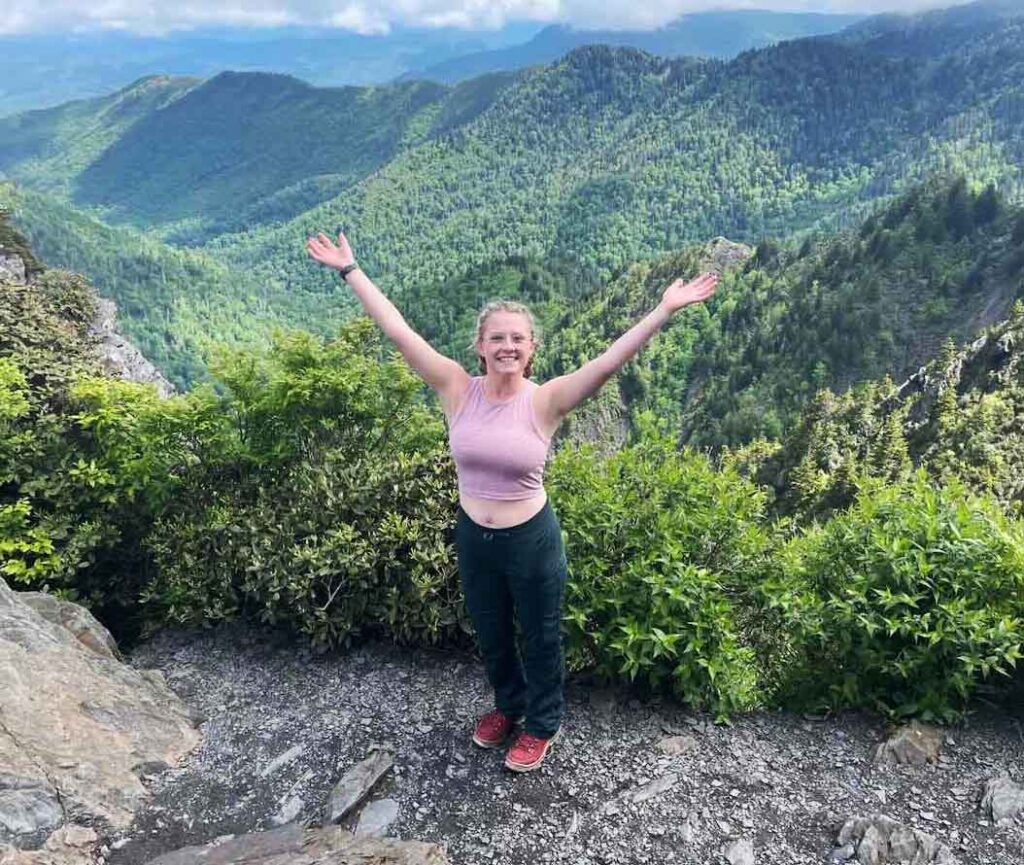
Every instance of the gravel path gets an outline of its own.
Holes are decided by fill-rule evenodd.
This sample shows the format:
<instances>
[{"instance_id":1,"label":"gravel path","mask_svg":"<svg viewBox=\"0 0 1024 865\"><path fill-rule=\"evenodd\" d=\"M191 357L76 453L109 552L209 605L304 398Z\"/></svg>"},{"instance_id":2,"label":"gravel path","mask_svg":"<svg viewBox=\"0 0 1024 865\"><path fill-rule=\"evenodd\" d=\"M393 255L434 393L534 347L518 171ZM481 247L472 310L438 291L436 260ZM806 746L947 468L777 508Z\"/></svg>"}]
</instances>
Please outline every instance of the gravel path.
<instances>
[{"instance_id":1,"label":"gravel path","mask_svg":"<svg viewBox=\"0 0 1024 865\"><path fill-rule=\"evenodd\" d=\"M401 650L385 644L319 658L275 635L235 625L204 632L165 632L133 651L133 665L163 670L171 687L204 717L204 744L180 767L151 778L153 797L124 837L110 839L109 865L140 865L160 853L227 834L270 828L293 818L317 823L331 788L345 770L380 745L395 753L395 770L372 795L397 800L400 813L391 834L446 844L452 863L725 863L724 850L735 838L752 840L757 865L829 862L839 826L850 816L883 813L948 843L964 864L1021 865L1024 861L1024 816L1008 827L990 826L977 811L983 782L1002 769L1023 780L1024 734L1020 719L997 709L983 709L948 731L943 759L938 765L873 767L870 755L885 733L879 719L859 713L818 721L782 713L751 713L724 727L669 701L638 699L625 690L606 690L571 681L564 734L541 771L519 777L502 769L500 753L475 750L468 738L474 718L491 706L481 667L470 654ZM684 753L668 756L657 746L672 735Z\"/></svg>"}]
</instances>

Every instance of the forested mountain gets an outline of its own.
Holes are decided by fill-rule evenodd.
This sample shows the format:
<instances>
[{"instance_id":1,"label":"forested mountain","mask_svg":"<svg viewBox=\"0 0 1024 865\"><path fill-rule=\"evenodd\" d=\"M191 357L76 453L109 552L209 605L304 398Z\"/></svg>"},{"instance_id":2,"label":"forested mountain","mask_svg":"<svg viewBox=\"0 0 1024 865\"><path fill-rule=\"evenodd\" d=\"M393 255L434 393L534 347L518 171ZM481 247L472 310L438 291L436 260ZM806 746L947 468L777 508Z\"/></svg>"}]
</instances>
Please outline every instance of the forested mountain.
<instances>
[{"instance_id":1,"label":"forested mountain","mask_svg":"<svg viewBox=\"0 0 1024 865\"><path fill-rule=\"evenodd\" d=\"M119 307L119 327L176 386L187 387L203 376L214 344L265 344L275 328L301 327L320 333L333 332L340 322L351 316L352 296L329 285L322 290L268 292L266 287L241 272L233 271L201 250L177 249L127 227L111 227L47 195L0 184L0 208L18 211L22 222L32 227L26 233L34 248L43 248L66 268L96 275L95 284L100 295L114 299Z\"/></svg>"},{"instance_id":2,"label":"forested mountain","mask_svg":"<svg viewBox=\"0 0 1024 865\"><path fill-rule=\"evenodd\" d=\"M425 82L370 89L354 88L317 89L295 79L278 75L223 73L205 82L182 79L147 78L112 96L0 120L0 168L36 189L72 194L75 204L98 208L111 221L148 226L188 218L211 232L290 218L363 179L396 154L468 121L490 104L508 79L495 75L449 89Z\"/></svg>"},{"instance_id":3,"label":"forested mountain","mask_svg":"<svg viewBox=\"0 0 1024 865\"><path fill-rule=\"evenodd\" d=\"M1008 315L1015 300L1024 296L1024 209L1006 206L992 186L972 192L962 178L943 182L937 180L910 191L858 227L834 236L813 236L782 246L765 240L751 257L727 270L714 300L675 318L650 347L620 375L618 401L627 417L649 408L680 425L684 443L714 448L747 443L758 437L777 438L790 430L818 389L839 391L889 375L901 381L935 356L949 338L962 343ZM552 325L552 339L544 351L545 373L559 374L587 359L656 303L662 288L675 277L709 266L700 247L633 266L618 279L575 302Z\"/></svg>"},{"instance_id":4,"label":"forested mountain","mask_svg":"<svg viewBox=\"0 0 1024 865\"><path fill-rule=\"evenodd\" d=\"M622 30L582 30L563 25L553 25L545 28L524 44L457 56L422 69L410 70L401 79L421 79L452 83L491 72L514 70L529 66L554 62L570 51L585 45L598 44L634 48L665 57L695 56L724 58L733 57L744 51L786 40L836 32L859 20L862 16L818 13L783 13L755 10L731 10L689 14L655 30L638 31Z\"/></svg>"},{"instance_id":5,"label":"forested mountain","mask_svg":"<svg viewBox=\"0 0 1024 865\"><path fill-rule=\"evenodd\" d=\"M905 481L913 468L922 467L940 484L956 478L973 492L993 496L1007 513L1019 516L1024 512L1024 483L1021 468L1024 457L1024 370L1021 354L1024 343L1024 303L1017 302L1008 318L992 326L976 340L959 348L951 339L931 361L899 386L889 377L865 383L838 395L827 389L818 393L802 414L798 425L779 444L760 443L731 457L746 467L760 482L776 490L776 512L823 519L850 504L856 493L857 481L868 476L888 484ZM1018 258L1024 258L1024 222L1018 222Z\"/></svg>"},{"instance_id":6,"label":"forested mountain","mask_svg":"<svg viewBox=\"0 0 1024 865\"><path fill-rule=\"evenodd\" d=\"M398 289L506 255L573 257L606 274L627 262L719 234L753 242L767 233L782 236L825 219L833 224L861 204L938 170L961 169L977 179L995 180L1012 195L1020 182L1024 136L1024 26L1018 21L980 37L975 51L924 64L818 40L803 40L743 55L732 62L664 61L626 49L580 48L561 63L522 75L490 108L465 128L404 153L356 187L285 225L218 239L209 248L264 278L302 285L314 272L294 249L293 238L323 226L350 225L355 246L370 269Z\"/></svg>"},{"instance_id":7,"label":"forested mountain","mask_svg":"<svg viewBox=\"0 0 1024 865\"><path fill-rule=\"evenodd\" d=\"M180 326L160 312L151 323L140 299L153 296L157 310L176 306L211 338L258 338L277 322L328 329L346 311L336 281L306 258L302 241L310 232L344 226L363 265L385 289L424 313L423 322L465 321L459 304L479 297L474 279L497 280L510 257L562 274L588 292L629 265L721 235L755 244L765 236L858 224L877 202L936 172L967 174L966 197L992 181L1008 201L1019 196L1024 160L1024 20L983 13L965 37L961 17L954 18L955 48L923 58L892 49L891 28L877 24L854 40L805 39L745 53L734 60L665 60L631 49L586 47L547 67L448 86L413 82L384 88L321 90L282 76L226 74L203 83L157 80L138 85L154 104L150 111L132 88L108 100L0 121L0 149L8 175L49 195L27 194L15 218L44 258L84 270L102 290L140 314L127 325L131 336L155 359L175 358L178 383L190 367ZM781 430L804 395L784 397L774 416L763 411L763 393L746 408L714 404L721 424L708 441L742 441L761 432ZM199 314L186 313L195 288L173 268L141 267L121 260L174 261L179 252L156 243L151 234L200 247L188 265L199 269ZM868 376L903 364L901 336L875 348L879 362L854 373ZM576 298L559 296L562 276L540 281L551 288L551 315ZM150 232L109 233L95 217L129 222ZM81 240L91 233L106 236L101 256ZM75 215L68 205L93 207L89 217ZM58 212L76 224L65 233Z\"/></svg>"},{"instance_id":8,"label":"forested mountain","mask_svg":"<svg viewBox=\"0 0 1024 865\"><path fill-rule=\"evenodd\" d=\"M198 79L151 77L137 82L132 86L101 98L71 102L56 108L28 112L0 120L0 176L10 175L36 190L55 194L67 200L74 195L73 181L138 122L170 104L199 83Z\"/></svg>"},{"instance_id":9,"label":"forested mountain","mask_svg":"<svg viewBox=\"0 0 1024 865\"><path fill-rule=\"evenodd\" d=\"M952 6L914 15L896 14L884 14L870 17L847 28L833 37L838 41L869 46L872 50L896 56L928 58L956 51L965 47L965 41L990 33L1003 22L1011 21L1021 15L1020 0L979 0L972 3Z\"/></svg>"}]
</instances>

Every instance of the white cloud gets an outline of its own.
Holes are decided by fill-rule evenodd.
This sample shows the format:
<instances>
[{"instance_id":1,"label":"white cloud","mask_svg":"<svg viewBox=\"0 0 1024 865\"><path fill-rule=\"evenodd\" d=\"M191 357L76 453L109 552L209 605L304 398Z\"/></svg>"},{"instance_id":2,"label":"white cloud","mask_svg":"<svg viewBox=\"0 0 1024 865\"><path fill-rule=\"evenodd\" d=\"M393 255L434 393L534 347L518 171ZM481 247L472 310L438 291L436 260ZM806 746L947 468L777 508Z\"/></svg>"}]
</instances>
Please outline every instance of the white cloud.
<instances>
[{"instance_id":1,"label":"white cloud","mask_svg":"<svg viewBox=\"0 0 1024 865\"><path fill-rule=\"evenodd\" d=\"M835 12L910 11L960 3L968 0L227 0L186 0L169 3L164 0L4 0L0 5L0 34L34 31L54 32L98 28L109 28L151 33L211 26L265 27L303 25L335 27L363 33L385 33L394 25L495 29L512 20L560 21L584 28L652 28L662 25L684 13L722 7Z\"/></svg>"}]
</instances>

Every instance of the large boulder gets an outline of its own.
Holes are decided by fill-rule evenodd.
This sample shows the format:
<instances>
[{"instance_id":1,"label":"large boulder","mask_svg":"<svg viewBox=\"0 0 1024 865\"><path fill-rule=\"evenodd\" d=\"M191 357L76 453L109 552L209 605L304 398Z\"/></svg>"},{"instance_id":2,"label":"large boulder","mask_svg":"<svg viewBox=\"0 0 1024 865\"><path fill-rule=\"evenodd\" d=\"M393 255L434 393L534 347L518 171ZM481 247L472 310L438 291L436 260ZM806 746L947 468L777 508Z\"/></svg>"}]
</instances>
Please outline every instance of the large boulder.
<instances>
[{"instance_id":1,"label":"large boulder","mask_svg":"<svg viewBox=\"0 0 1024 865\"><path fill-rule=\"evenodd\" d=\"M956 865L957 859L949 848L931 835L903 824L884 815L875 815L863 817L853 817L846 821L839 833L838 843L855 854L857 862L861 865L884 865L888 863L898 863L908 865Z\"/></svg>"},{"instance_id":2,"label":"large boulder","mask_svg":"<svg viewBox=\"0 0 1024 865\"><path fill-rule=\"evenodd\" d=\"M0 857L13 857L12 848L38 849L42 860L61 856L74 824L126 828L146 792L138 775L157 766L172 766L200 740L186 706L169 690L159 673L133 670L118 659L114 642L104 628L83 608L36 593L15 593L0 579L0 768ZM45 846L49 836L63 826L67 831Z\"/></svg>"},{"instance_id":3,"label":"large boulder","mask_svg":"<svg viewBox=\"0 0 1024 865\"><path fill-rule=\"evenodd\" d=\"M987 781L983 790L980 806L983 816L992 820L999 825L1009 825L1019 814L1024 813L1024 786L1014 783L1008 774L1004 773Z\"/></svg>"}]
</instances>

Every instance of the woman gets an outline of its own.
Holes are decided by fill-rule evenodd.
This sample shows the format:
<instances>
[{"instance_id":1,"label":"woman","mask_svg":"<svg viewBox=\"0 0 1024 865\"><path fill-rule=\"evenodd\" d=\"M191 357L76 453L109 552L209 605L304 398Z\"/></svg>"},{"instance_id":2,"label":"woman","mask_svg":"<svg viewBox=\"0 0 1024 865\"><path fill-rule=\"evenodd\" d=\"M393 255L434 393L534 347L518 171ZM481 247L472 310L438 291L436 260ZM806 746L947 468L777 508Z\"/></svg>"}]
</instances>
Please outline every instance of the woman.
<instances>
[{"instance_id":1,"label":"woman","mask_svg":"<svg viewBox=\"0 0 1024 865\"><path fill-rule=\"evenodd\" d=\"M401 314L358 267L346 238L339 232L337 245L322 233L306 241L310 257L337 270L358 297L368 315L382 328L410 365L438 395L448 422L450 443L457 470L460 502L456 539L460 577L490 683L494 689L496 708L478 720L472 740L483 748L500 748L517 732L504 764L513 771L529 771L540 766L558 733L562 717L564 670L560 626L567 569L559 525L545 494L541 477L551 438L568 413L593 394L645 344L677 310L712 296L719 277L708 272L687 283L679 278L666 288L659 305L599 356L574 372L539 385L529 380L536 343L534 321L525 306L504 301L487 305L478 318L475 346L484 374L472 378L459 364L437 352L405 322ZM513 617L518 618L523 638L523 658L516 648Z\"/></svg>"}]
</instances>

